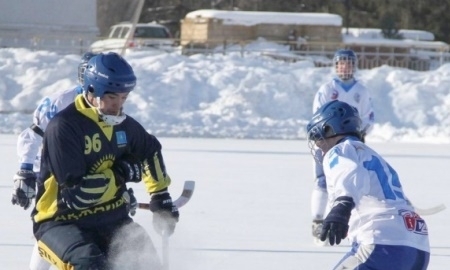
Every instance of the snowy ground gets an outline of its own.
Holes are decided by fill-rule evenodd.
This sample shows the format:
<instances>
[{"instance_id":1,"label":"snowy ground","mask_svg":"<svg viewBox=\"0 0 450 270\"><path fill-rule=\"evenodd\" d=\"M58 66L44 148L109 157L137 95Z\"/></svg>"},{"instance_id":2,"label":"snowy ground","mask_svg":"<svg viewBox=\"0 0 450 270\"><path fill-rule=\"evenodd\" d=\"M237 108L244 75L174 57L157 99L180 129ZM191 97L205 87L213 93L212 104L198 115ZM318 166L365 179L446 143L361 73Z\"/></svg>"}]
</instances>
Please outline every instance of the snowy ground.
<instances>
[{"instance_id":1,"label":"snowy ground","mask_svg":"<svg viewBox=\"0 0 450 270\"><path fill-rule=\"evenodd\" d=\"M161 138L167 166L174 182L170 190L174 198L181 192L184 180L196 180L196 189L192 200L181 209L181 218L175 233L170 240L171 270L220 270L243 269L264 270L331 269L350 247L315 247L310 236L310 193L313 182L311 178L312 162L305 141L210 139L189 139ZM443 203L450 207L449 184L443 171L450 161L450 145L399 143L383 143L368 141L370 145L384 155L399 174L406 193L417 206L424 208ZM0 135L1 164L3 177L0 181L0 195L3 200L0 209L4 215L0 222L0 269L26 269L33 244L29 212L10 204L12 177L18 167L15 149L16 135ZM432 250L430 270L447 270L450 259L450 241L447 233L450 222L449 209L438 214L425 217L429 227ZM142 210L137 213L135 220L147 227L157 246L160 247L160 238L153 232L150 213ZM144 193L142 185L136 184L134 188L140 201L146 202L149 197Z\"/></svg>"}]
</instances>

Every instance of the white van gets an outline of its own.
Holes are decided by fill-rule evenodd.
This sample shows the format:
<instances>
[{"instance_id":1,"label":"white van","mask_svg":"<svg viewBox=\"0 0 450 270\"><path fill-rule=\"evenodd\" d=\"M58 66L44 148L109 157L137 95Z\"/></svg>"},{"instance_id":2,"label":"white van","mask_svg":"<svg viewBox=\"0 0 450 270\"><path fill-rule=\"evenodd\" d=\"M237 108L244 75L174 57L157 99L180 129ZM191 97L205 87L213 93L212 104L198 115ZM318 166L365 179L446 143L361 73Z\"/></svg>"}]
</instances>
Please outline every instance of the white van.
<instances>
[{"instance_id":1,"label":"white van","mask_svg":"<svg viewBox=\"0 0 450 270\"><path fill-rule=\"evenodd\" d=\"M153 49L162 50L170 50L174 45L174 41L168 29L162 25L154 23L138 23L136 25L133 37L127 42L132 26L131 22L124 22L112 26L107 39L99 40L91 44L90 51L97 53L97 52L112 51L120 53L125 45L126 51L133 50L149 50Z\"/></svg>"}]
</instances>

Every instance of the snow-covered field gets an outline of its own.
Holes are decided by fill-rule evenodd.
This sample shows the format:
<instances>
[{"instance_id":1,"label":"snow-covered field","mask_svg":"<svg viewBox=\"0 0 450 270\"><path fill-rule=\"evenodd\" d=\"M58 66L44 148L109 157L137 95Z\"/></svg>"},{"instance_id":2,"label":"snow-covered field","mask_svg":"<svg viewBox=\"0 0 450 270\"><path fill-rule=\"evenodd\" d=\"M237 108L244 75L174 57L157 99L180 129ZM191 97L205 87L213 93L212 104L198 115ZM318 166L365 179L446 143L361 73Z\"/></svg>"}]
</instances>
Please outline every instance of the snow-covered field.
<instances>
[{"instance_id":1,"label":"snow-covered field","mask_svg":"<svg viewBox=\"0 0 450 270\"><path fill-rule=\"evenodd\" d=\"M310 234L310 194L312 187L312 158L304 140L306 123L312 115L312 98L321 84L332 78L332 68L315 68L311 61L292 63L277 61L259 54L246 54L243 58L239 53L185 56L173 53L169 54L137 52L125 56L132 65L138 78L137 88L130 95L125 107L126 112L137 119L152 133L162 138L166 163L173 180L170 193L176 198L181 191L184 180L195 180L197 185L192 201L181 209L181 219L171 240L171 270L216 270L331 269L350 247L317 247L313 245ZM368 143L385 156L398 173L408 196L418 207L425 208L444 203L450 207L449 184L445 169L450 161L450 65L445 65L434 71L420 72L384 66L370 70L359 70L357 78L368 86L372 94L377 124L367 139ZM0 183L1 210L4 214L0 221L0 269L26 269L34 240L28 211L11 205L12 178L18 167L15 143L19 132L30 125L32 118L30 114L45 95L76 86L76 69L80 59L79 55L59 55L50 52L21 49L0 49L0 164L3 173ZM447 233L450 222L449 209L438 214L425 217L429 227L432 250L430 270L447 270L450 259L450 241ZM139 211L134 219L146 227L159 248L161 239L153 232L150 212ZM147 202L149 197L137 183L134 188L140 201ZM272 45L263 42L254 44L261 51L271 51ZM240 140L235 138L253 138L253 140Z\"/></svg>"},{"instance_id":2,"label":"snow-covered field","mask_svg":"<svg viewBox=\"0 0 450 270\"><path fill-rule=\"evenodd\" d=\"M216 139L160 138L169 172L174 182L170 189L174 198L179 196L184 180L196 180L196 189L190 202L181 209L181 218L175 233L170 240L170 264L172 270L216 270L245 269L264 270L331 269L349 248L348 243L341 247L317 247L313 245L310 233L310 192L312 188L312 159L304 140L252 140ZM374 142L369 140L368 144L383 154L398 173L408 197L419 207L426 208L442 203L450 207L449 185L445 170L450 161L450 145L407 143ZM16 135L0 135L0 142L2 177L0 181L0 196L3 200L0 209L4 216L0 220L0 261L1 269L9 270L26 269L33 244L33 239L29 212L10 204L12 177L17 169L15 147ZM450 259L450 241L447 233L450 217L448 209L438 214L425 217L429 227L432 250L429 270L447 270ZM151 223L151 213L141 209L135 217L136 221L146 226L159 249L161 240L153 231ZM134 184L134 188L140 202L148 202L149 196L144 193L142 184Z\"/></svg>"}]
</instances>

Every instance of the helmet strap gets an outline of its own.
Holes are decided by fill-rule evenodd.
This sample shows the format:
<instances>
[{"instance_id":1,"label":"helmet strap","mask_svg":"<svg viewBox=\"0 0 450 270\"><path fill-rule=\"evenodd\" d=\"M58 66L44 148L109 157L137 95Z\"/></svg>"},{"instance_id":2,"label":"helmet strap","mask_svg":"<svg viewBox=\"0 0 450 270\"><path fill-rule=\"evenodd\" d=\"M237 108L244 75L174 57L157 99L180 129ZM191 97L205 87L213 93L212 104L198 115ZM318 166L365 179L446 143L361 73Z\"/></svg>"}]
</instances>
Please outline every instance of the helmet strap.
<instances>
[{"instance_id":1,"label":"helmet strap","mask_svg":"<svg viewBox=\"0 0 450 270\"><path fill-rule=\"evenodd\" d=\"M122 109L121 109L119 114L117 115L108 115L103 113L99 107L101 101L101 97L94 97L96 100L97 106L96 106L89 100L87 91L85 91L83 95L84 98L88 105L96 110L101 120L105 122L107 124L112 126L120 124L126 119L126 114L124 114Z\"/></svg>"},{"instance_id":2,"label":"helmet strap","mask_svg":"<svg viewBox=\"0 0 450 270\"><path fill-rule=\"evenodd\" d=\"M122 108L120 111L117 115L108 115L103 113L99 107L97 107L100 105L101 99L100 97L96 97L96 99L98 106L96 107L95 107L98 113L100 118L107 124L112 126L121 124L126 118L126 114L123 113Z\"/></svg>"}]
</instances>

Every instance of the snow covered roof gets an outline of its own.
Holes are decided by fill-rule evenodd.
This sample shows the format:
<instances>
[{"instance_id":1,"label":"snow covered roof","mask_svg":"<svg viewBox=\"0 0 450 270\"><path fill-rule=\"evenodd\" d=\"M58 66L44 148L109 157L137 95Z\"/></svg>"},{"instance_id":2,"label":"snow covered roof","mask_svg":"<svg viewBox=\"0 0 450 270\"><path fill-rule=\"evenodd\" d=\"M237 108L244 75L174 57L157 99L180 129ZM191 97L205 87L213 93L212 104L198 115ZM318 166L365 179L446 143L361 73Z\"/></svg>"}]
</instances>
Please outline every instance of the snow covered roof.
<instances>
[{"instance_id":1,"label":"snow covered roof","mask_svg":"<svg viewBox=\"0 0 450 270\"><path fill-rule=\"evenodd\" d=\"M381 38L367 38L355 37L343 35L343 43L348 45L369 46L389 47L402 48L411 48L449 51L449 44L441 41L425 41L406 39L401 40Z\"/></svg>"},{"instance_id":2,"label":"snow covered roof","mask_svg":"<svg viewBox=\"0 0 450 270\"><path fill-rule=\"evenodd\" d=\"M201 18L214 18L223 20L223 24L230 24L245 25L249 26L263 23L276 24L322 25L342 26L342 17L336 14L322 13L304 13L282 12L267 12L245 11L235 11L213 10L197 10L187 14L186 18L192 19Z\"/></svg>"},{"instance_id":3,"label":"snow covered roof","mask_svg":"<svg viewBox=\"0 0 450 270\"><path fill-rule=\"evenodd\" d=\"M348 28L348 35L357 38L367 38L376 39L383 38L382 34L380 29L376 28ZM404 39L419 40L433 41L435 37L433 33L426 31L421 30L399 29L399 34L401 34ZM347 34L347 28L342 28L342 34Z\"/></svg>"}]
</instances>

